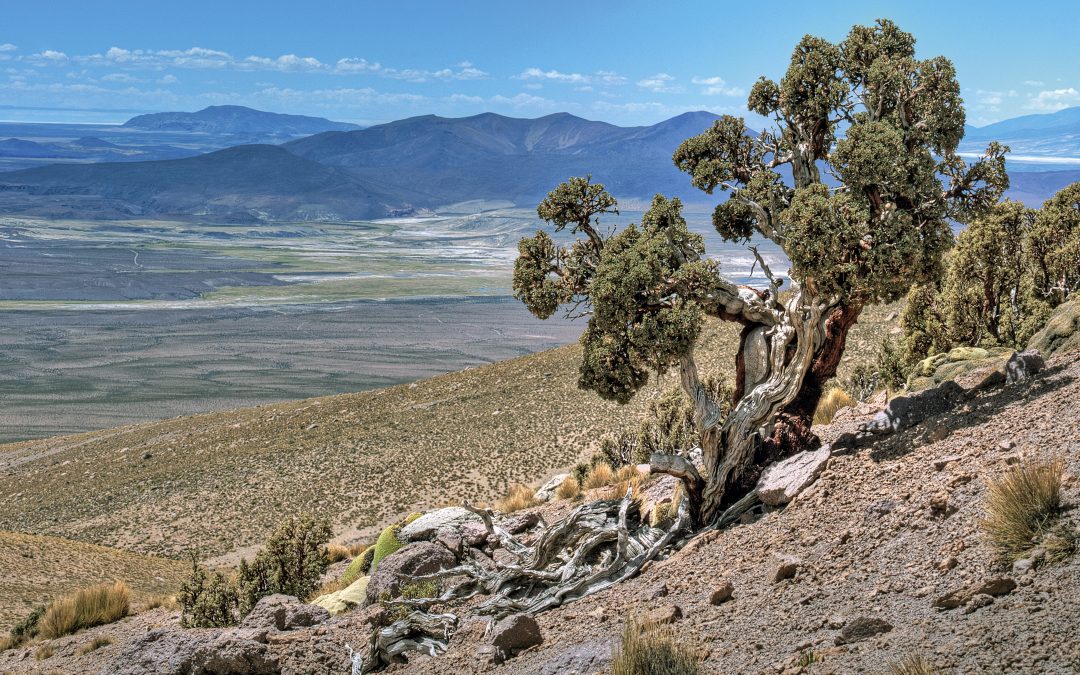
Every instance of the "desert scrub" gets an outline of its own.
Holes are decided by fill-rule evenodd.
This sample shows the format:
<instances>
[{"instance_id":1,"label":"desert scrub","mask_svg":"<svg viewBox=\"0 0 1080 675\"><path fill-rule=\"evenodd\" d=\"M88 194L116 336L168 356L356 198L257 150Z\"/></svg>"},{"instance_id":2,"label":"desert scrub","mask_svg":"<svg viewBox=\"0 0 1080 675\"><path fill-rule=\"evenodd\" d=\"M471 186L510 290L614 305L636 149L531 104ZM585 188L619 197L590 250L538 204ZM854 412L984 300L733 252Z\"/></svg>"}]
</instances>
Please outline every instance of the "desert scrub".
<instances>
[{"instance_id":1,"label":"desert scrub","mask_svg":"<svg viewBox=\"0 0 1080 675\"><path fill-rule=\"evenodd\" d=\"M237 593L236 586L219 571L209 574L203 566L199 565L196 556L191 554L192 572L189 578L182 583L177 599L181 607L181 625L185 627L207 628L228 626L236 623Z\"/></svg>"},{"instance_id":2,"label":"desert scrub","mask_svg":"<svg viewBox=\"0 0 1080 675\"><path fill-rule=\"evenodd\" d=\"M370 572L376 548L376 545L372 544L364 549L358 554L354 558L344 572L341 578L341 582L344 586L348 586L360 577Z\"/></svg>"},{"instance_id":3,"label":"desert scrub","mask_svg":"<svg viewBox=\"0 0 1080 675\"><path fill-rule=\"evenodd\" d=\"M989 483L985 507L986 515L980 525L1001 557L1007 560L1015 559L1032 547L1034 543L1051 529L1059 514L1064 467L1064 463L1059 457L1047 460L1026 461L1010 469L1001 477Z\"/></svg>"},{"instance_id":4,"label":"desert scrub","mask_svg":"<svg viewBox=\"0 0 1080 675\"><path fill-rule=\"evenodd\" d=\"M81 656L90 653L113 643L113 640L107 636L96 636L89 642L79 647L76 651L76 655Z\"/></svg>"},{"instance_id":5,"label":"desert scrub","mask_svg":"<svg viewBox=\"0 0 1080 675\"><path fill-rule=\"evenodd\" d=\"M633 616L626 620L621 642L616 651L612 667L612 675L695 675L700 672L698 657L693 647L678 640L674 632L668 627Z\"/></svg>"},{"instance_id":6,"label":"desert scrub","mask_svg":"<svg viewBox=\"0 0 1080 675\"><path fill-rule=\"evenodd\" d=\"M584 489L593 489L603 487L611 484L614 479L615 474L610 465L604 462L600 462L593 466L583 482Z\"/></svg>"},{"instance_id":7,"label":"desert scrub","mask_svg":"<svg viewBox=\"0 0 1080 675\"><path fill-rule=\"evenodd\" d=\"M510 489L505 497L498 501L495 506L496 510L504 513L511 513L540 504L535 498L535 493L532 489L525 485L514 485Z\"/></svg>"},{"instance_id":8,"label":"desert scrub","mask_svg":"<svg viewBox=\"0 0 1080 675\"><path fill-rule=\"evenodd\" d=\"M159 608L164 608L170 610L174 610L179 608L179 604L175 596L167 595L154 595L143 601L139 611L147 611Z\"/></svg>"},{"instance_id":9,"label":"desert scrub","mask_svg":"<svg viewBox=\"0 0 1080 675\"><path fill-rule=\"evenodd\" d=\"M38 625L41 619L44 615L47 609L47 605L39 605L32 610L28 615L14 625L11 629L8 636L3 639L0 643L0 651L16 647L32 639L37 636L39 630Z\"/></svg>"},{"instance_id":10,"label":"desert scrub","mask_svg":"<svg viewBox=\"0 0 1080 675\"><path fill-rule=\"evenodd\" d=\"M39 661L47 659L53 656L55 652L54 647L50 644L46 643L38 646L35 652L35 659Z\"/></svg>"},{"instance_id":11,"label":"desert scrub","mask_svg":"<svg viewBox=\"0 0 1080 675\"><path fill-rule=\"evenodd\" d=\"M273 594L283 594L307 599L319 586L319 582L329 565L325 549L331 533L327 520L317 520L308 514L298 517L290 517L277 529L251 563L242 560L237 573L237 593L241 617L246 615L262 597Z\"/></svg>"},{"instance_id":12,"label":"desert scrub","mask_svg":"<svg viewBox=\"0 0 1080 675\"><path fill-rule=\"evenodd\" d=\"M555 496L560 499L577 499L581 494L581 487L578 479L572 475L568 475L559 485L555 491Z\"/></svg>"},{"instance_id":13,"label":"desert scrub","mask_svg":"<svg viewBox=\"0 0 1080 675\"><path fill-rule=\"evenodd\" d=\"M831 422L836 412L844 407L857 405L857 401L843 389L837 387L829 390L821 397L816 408L813 419L813 424L818 425L826 425Z\"/></svg>"},{"instance_id":14,"label":"desert scrub","mask_svg":"<svg viewBox=\"0 0 1080 675\"><path fill-rule=\"evenodd\" d=\"M74 594L59 599L51 603L39 621L37 627L39 635L47 640L73 633L79 630L113 622L127 616L130 611L131 592L127 585L119 581L112 584L101 584L81 589Z\"/></svg>"},{"instance_id":15,"label":"desert scrub","mask_svg":"<svg viewBox=\"0 0 1080 675\"><path fill-rule=\"evenodd\" d=\"M435 580L407 582L400 587L400 600L414 600L438 597L440 590L439 583ZM390 623L403 619L412 611L409 606L397 603L386 594L380 597L380 603L389 610Z\"/></svg>"},{"instance_id":16,"label":"desert scrub","mask_svg":"<svg viewBox=\"0 0 1080 675\"><path fill-rule=\"evenodd\" d=\"M937 675L943 672L933 666L923 657L917 654L910 654L902 660L898 662L891 662L888 667L888 671L889 675Z\"/></svg>"},{"instance_id":17,"label":"desert scrub","mask_svg":"<svg viewBox=\"0 0 1080 675\"><path fill-rule=\"evenodd\" d=\"M352 557L349 547L339 544L331 543L326 545L326 553L327 561L332 564Z\"/></svg>"}]
</instances>

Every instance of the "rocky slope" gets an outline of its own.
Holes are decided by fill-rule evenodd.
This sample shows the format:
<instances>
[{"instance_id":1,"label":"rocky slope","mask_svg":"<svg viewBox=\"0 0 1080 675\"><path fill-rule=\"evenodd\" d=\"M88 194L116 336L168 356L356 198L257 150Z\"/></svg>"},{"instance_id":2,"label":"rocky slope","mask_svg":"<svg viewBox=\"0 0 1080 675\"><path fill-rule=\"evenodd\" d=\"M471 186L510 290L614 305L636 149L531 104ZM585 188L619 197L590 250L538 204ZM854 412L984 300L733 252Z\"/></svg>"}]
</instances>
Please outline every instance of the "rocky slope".
<instances>
[{"instance_id":1,"label":"rocky slope","mask_svg":"<svg viewBox=\"0 0 1080 675\"><path fill-rule=\"evenodd\" d=\"M1065 459L1064 520L1080 528L1080 430L1075 423L1075 407L1080 398L1080 353L1054 354L1038 374L1014 383L974 388L983 378L967 378L968 388L943 408L924 406L915 422L891 434L874 434L855 448L836 449L815 481L784 508L761 507L727 530L702 532L672 556L649 564L638 577L574 603L535 616L536 622L500 627L485 635L483 622L466 618L449 642L449 651L437 657L417 656L389 671L407 673L592 673L606 670L626 616L647 612L699 648L705 673L880 673L914 653L942 672L1072 673L1080 669L1080 645L1073 634L1080 615L1080 554L1055 562L1035 554L1011 565L1001 562L980 531L988 482L1019 462L1054 456ZM176 627L178 616L160 610L57 641L54 655L38 663L25 648L0 655L0 670L69 669L91 672L185 672L183 668L245 668L244 672L308 672L348 670L350 648L360 649L382 609L377 605L331 618L312 608L283 598L270 599L237 629L185 632ZM830 443L877 418L876 405L843 410L830 426L818 427L822 438ZM537 513L548 523L556 522L577 504L559 499L519 514ZM77 647L106 631L114 643L90 655L76 656ZM492 645L520 645L514 658L500 658ZM587 498L612 496L610 487L587 494ZM440 548L444 536L423 546ZM394 555L404 559L417 543Z\"/></svg>"}]
</instances>

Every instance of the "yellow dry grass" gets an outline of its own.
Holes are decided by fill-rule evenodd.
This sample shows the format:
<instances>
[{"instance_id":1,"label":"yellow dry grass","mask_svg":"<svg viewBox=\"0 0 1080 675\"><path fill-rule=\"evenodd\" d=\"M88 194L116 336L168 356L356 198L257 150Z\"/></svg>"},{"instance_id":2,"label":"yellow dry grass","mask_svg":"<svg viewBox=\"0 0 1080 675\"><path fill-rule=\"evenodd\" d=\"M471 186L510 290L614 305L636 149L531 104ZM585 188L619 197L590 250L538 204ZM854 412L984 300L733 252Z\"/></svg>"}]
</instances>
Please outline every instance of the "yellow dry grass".
<instances>
[{"instance_id":1,"label":"yellow dry grass","mask_svg":"<svg viewBox=\"0 0 1080 675\"><path fill-rule=\"evenodd\" d=\"M682 641L672 629L632 615L626 621L621 642L616 651L612 667L612 675L695 675L700 672L700 661L694 647Z\"/></svg>"},{"instance_id":2,"label":"yellow dry grass","mask_svg":"<svg viewBox=\"0 0 1080 675\"><path fill-rule=\"evenodd\" d=\"M857 405L857 401L843 389L837 388L832 388L825 393L821 398L815 410L813 421L813 425L825 425L831 422L836 412L842 408Z\"/></svg>"},{"instance_id":3,"label":"yellow dry grass","mask_svg":"<svg viewBox=\"0 0 1080 675\"><path fill-rule=\"evenodd\" d=\"M555 491L555 496L560 499L578 499L581 495L581 487L577 479L572 476L567 476L559 485Z\"/></svg>"},{"instance_id":4,"label":"yellow dry grass","mask_svg":"<svg viewBox=\"0 0 1080 675\"><path fill-rule=\"evenodd\" d=\"M989 483L985 506L986 515L981 524L984 531L1001 556L1006 559L1013 559L1028 550L1037 538L1048 530L1057 516L1061 503L1061 493L1065 463L1059 458L1038 460L1028 460L1010 469L999 478Z\"/></svg>"},{"instance_id":5,"label":"yellow dry grass","mask_svg":"<svg viewBox=\"0 0 1080 675\"><path fill-rule=\"evenodd\" d=\"M131 603L131 591L125 583L118 581L111 584L101 584L81 589L72 595L57 599L51 603L38 624L39 635L45 639L52 639L76 632L82 629L114 622L129 614Z\"/></svg>"},{"instance_id":6,"label":"yellow dry grass","mask_svg":"<svg viewBox=\"0 0 1080 675\"><path fill-rule=\"evenodd\" d=\"M524 485L514 485L502 499L497 502L495 507L497 511L504 513L510 513L534 506L540 503L535 498L535 491Z\"/></svg>"},{"instance_id":7,"label":"yellow dry grass","mask_svg":"<svg viewBox=\"0 0 1080 675\"><path fill-rule=\"evenodd\" d=\"M334 543L327 544L326 550L327 558L330 563L334 563L353 557L349 548L343 545Z\"/></svg>"}]
</instances>

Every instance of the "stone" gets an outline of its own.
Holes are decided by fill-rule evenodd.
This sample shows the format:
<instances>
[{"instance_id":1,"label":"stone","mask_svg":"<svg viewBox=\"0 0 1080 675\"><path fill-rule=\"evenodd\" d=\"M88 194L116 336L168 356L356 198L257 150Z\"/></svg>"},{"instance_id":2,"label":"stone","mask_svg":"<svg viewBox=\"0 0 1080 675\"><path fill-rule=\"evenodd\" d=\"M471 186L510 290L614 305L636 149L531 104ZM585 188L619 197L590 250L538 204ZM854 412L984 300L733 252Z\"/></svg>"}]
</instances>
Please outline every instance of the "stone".
<instances>
[{"instance_id":1,"label":"stone","mask_svg":"<svg viewBox=\"0 0 1080 675\"><path fill-rule=\"evenodd\" d=\"M932 603L934 607L941 609L954 609L965 605L977 595L998 596L1005 595L1012 592L1017 586L1015 580L1005 576L986 579L952 591L935 599Z\"/></svg>"},{"instance_id":2,"label":"stone","mask_svg":"<svg viewBox=\"0 0 1080 675\"><path fill-rule=\"evenodd\" d=\"M908 396L896 397L880 412L860 427L860 431L875 435L889 434L898 432L917 424L930 417L950 411L965 399L965 393L962 387L953 381L945 381L941 385Z\"/></svg>"},{"instance_id":3,"label":"stone","mask_svg":"<svg viewBox=\"0 0 1080 675\"><path fill-rule=\"evenodd\" d=\"M667 596L669 592L668 587L662 583L658 585L653 587L650 593L650 599L656 599L661 598Z\"/></svg>"},{"instance_id":4,"label":"stone","mask_svg":"<svg viewBox=\"0 0 1080 675\"><path fill-rule=\"evenodd\" d=\"M722 578L709 595L709 603L716 606L728 601L732 597L734 588L730 580Z\"/></svg>"},{"instance_id":5,"label":"stone","mask_svg":"<svg viewBox=\"0 0 1080 675\"><path fill-rule=\"evenodd\" d=\"M536 526L540 521L540 514L534 511L524 513L516 513L501 519L497 524L511 535L516 535L526 531Z\"/></svg>"},{"instance_id":6,"label":"stone","mask_svg":"<svg viewBox=\"0 0 1080 675\"><path fill-rule=\"evenodd\" d=\"M486 542L488 537L488 533L485 525L481 522L468 522L460 527L459 531L465 542L468 546L473 547L483 546Z\"/></svg>"},{"instance_id":7,"label":"stone","mask_svg":"<svg viewBox=\"0 0 1080 675\"><path fill-rule=\"evenodd\" d=\"M770 570L769 579L772 583L777 583L781 581L794 578L801 564L800 560L791 556L778 556Z\"/></svg>"},{"instance_id":8,"label":"stone","mask_svg":"<svg viewBox=\"0 0 1080 675\"><path fill-rule=\"evenodd\" d=\"M258 629L278 631L289 631L298 628L313 626L324 622L330 618L330 614L324 607L302 603L297 597L280 594L274 594L260 599L239 625L240 629Z\"/></svg>"},{"instance_id":9,"label":"stone","mask_svg":"<svg viewBox=\"0 0 1080 675\"><path fill-rule=\"evenodd\" d=\"M664 625L673 623L682 618L683 614L681 609L678 605L671 603L666 603L658 606L651 610L648 615L649 620L657 624Z\"/></svg>"},{"instance_id":10,"label":"stone","mask_svg":"<svg viewBox=\"0 0 1080 675\"><path fill-rule=\"evenodd\" d=\"M590 675L601 672L606 672L614 657L614 642L610 640L598 640L573 646L551 658L539 667L538 671L539 675Z\"/></svg>"},{"instance_id":11,"label":"stone","mask_svg":"<svg viewBox=\"0 0 1080 675\"><path fill-rule=\"evenodd\" d=\"M1045 367L1045 363L1039 351L1035 350L1027 350L1029 351L1018 352L1011 357L1006 364L1006 384L1012 384L1034 376Z\"/></svg>"},{"instance_id":12,"label":"stone","mask_svg":"<svg viewBox=\"0 0 1080 675\"><path fill-rule=\"evenodd\" d=\"M948 515L950 511L949 502L949 492L942 491L934 494L930 499L929 506L931 514L937 516L943 516Z\"/></svg>"},{"instance_id":13,"label":"stone","mask_svg":"<svg viewBox=\"0 0 1080 675\"><path fill-rule=\"evenodd\" d=\"M346 588L332 593L320 596L313 601L313 605L323 608L331 615L336 616L367 604L366 593L370 578L362 575Z\"/></svg>"},{"instance_id":14,"label":"stone","mask_svg":"<svg viewBox=\"0 0 1080 675\"><path fill-rule=\"evenodd\" d=\"M434 542L426 541L417 541L407 545L383 559L367 585L365 595L368 604L372 604L384 597L398 597L401 584L406 583L413 577L428 574L452 567L456 564L456 558L446 547Z\"/></svg>"},{"instance_id":15,"label":"stone","mask_svg":"<svg viewBox=\"0 0 1080 675\"><path fill-rule=\"evenodd\" d=\"M659 504L666 504L671 502L681 481L677 478L668 474L657 475L643 487L637 496L641 503L640 512L649 515Z\"/></svg>"},{"instance_id":16,"label":"stone","mask_svg":"<svg viewBox=\"0 0 1080 675\"><path fill-rule=\"evenodd\" d=\"M839 646L861 641L892 630L893 626L882 619L865 617L860 616L846 623L835 639L835 644Z\"/></svg>"},{"instance_id":17,"label":"stone","mask_svg":"<svg viewBox=\"0 0 1080 675\"><path fill-rule=\"evenodd\" d=\"M1042 354L1050 356L1075 350L1080 350L1080 298L1062 304L1056 308L1053 315L1047 322L1042 329L1032 336L1028 343L1028 350L1035 350Z\"/></svg>"},{"instance_id":18,"label":"stone","mask_svg":"<svg viewBox=\"0 0 1080 675\"><path fill-rule=\"evenodd\" d=\"M537 501L544 502L550 501L555 495L556 490L569 475L568 473L561 473L554 476L536 491L534 497Z\"/></svg>"},{"instance_id":19,"label":"stone","mask_svg":"<svg viewBox=\"0 0 1080 675\"><path fill-rule=\"evenodd\" d=\"M1023 574L1036 568L1036 562L1029 558L1014 560L1012 567L1012 572L1019 574Z\"/></svg>"},{"instance_id":20,"label":"stone","mask_svg":"<svg viewBox=\"0 0 1080 675\"><path fill-rule=\"evenodd\" d=\"M465 540L459 529L451 527L446 527L438 531L435 537L435 541L444 546L453 553L456 557L460 557L463 553Z\"/></svg>"},{"instance_id":21,"label":"stone","mask_svg":"<svg viewBox=\"0 0 1080 675\"><path fill-rule=\"evenodd\" d=\"M814 482L827 465L831 454L831 449L827 445L817 450L799 453L789 458L772 464L765 468L756 488L760 501L771 506L779 506L787 503Z\"/></svg>"},{"instance_id":22,"label":"stone","mask_svg":"<svg viewBox=\"0 0 1080 675\"><path fill-rule=\"evenodd\" d=\"M441 529L449 527L459 528L465 523L482 521L479 516L461 507L447 507L423 515L402 528L399 533L399 538L404 542L410 542L433 539Z\"/></svg>"},{"instance_id":23,"label":"stone","mask_svg":"<svg viewBox=\"0 0 1080 675\"><path fill-rule=\"evenodd\" d=\"M526 614L513 614L497 622L491 630L490 643L497 651L497 657L504 660L512 657L524 650L543 643L543 638L539 626L534 618Z\"/></svg>"},{"instance_id":24,"label":"stone","mask_svg":"<svg viewBox=\"0 0 1080 675\"><path fill-rule=\"evenodd\" d=\"M281 672L280 664L268 649L264 632L236 629L226 629L214 631L190 631L173 627L152 630L128 644L105 671L116 675L187 675L191 673L210 675L268 675Z\"/></svg>"},{"instance_id":25,"label":"stone","mask_svg":"<svg viewBox=\"0 0 1080 675\"><path fill-rule=\"evenodd\" d=\"M969 614L981 608L988 606L994 602L993 596L986 594L976 594L965 604L963 614Z\"/></svg>"},{"instance_id":26,"label":"stone","mask_svg":"<svg viewBox=\"0 0 1080 675\"><path fill-rule=\"evenodd\" d=\"M933 460L933 466L935 470L940 471L947 467L950 463L956 462L963 458L959 455L949 455Z\"/></svg>"}]
</instances>

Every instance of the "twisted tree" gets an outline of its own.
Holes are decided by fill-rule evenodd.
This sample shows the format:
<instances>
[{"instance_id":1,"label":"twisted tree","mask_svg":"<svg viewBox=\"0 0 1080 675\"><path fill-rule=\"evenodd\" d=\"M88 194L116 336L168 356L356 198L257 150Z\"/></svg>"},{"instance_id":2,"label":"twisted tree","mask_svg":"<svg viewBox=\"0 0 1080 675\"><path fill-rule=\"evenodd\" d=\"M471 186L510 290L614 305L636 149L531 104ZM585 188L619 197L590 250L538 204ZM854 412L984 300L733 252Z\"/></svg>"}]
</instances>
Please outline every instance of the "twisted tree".
<instances>
[{"instance_id":1,"label":"twisted tree","mask_svg":"<svg viewBox=\"0 0 1080 675\"><path fill-rule=\"evenodd\" d=\"M682 477L696 523L714 522L723 507L744 496L764 464L816 443L808 427L825 382L834 376L850 330L867 304L894 301L916 283L940 275L942 256L953 240L949 221L965 222L996 203L1007 185L1003 147L992 143L980 160L968 164L955 153L963 134L965 115L953 64L946 58L915 59L915 38L885 19L872 26L855 26L841 44L806 35L795 47L788 70L778 83L762 77L750 91L748 109L772 121L768 129L752 134L743 119L726 116L700 135L687 140L673 153L676 166L690 174L692 185L712 195L718 188L729 197L714 208L713 224L725 240L749 244L756 236L775 242L788 256L795 288L786 294L754 246L750 247L770 282L766 290L737 286L722 277L719 263L706 257L702 238L688 230L679 200L657 195L640 223L612 233L601 229L599 218L617 210L616 200L590 178L573 178L556 187L538 207L539 217L578 236L571 246L559 246L543 231L521 241L514 274L514 293L537 317L548 318L561 307L587 317L579 384L605 398L626 402L648 381L650 372L677 368L683 388L693 402L704 458L704 472L679 455L653 455L653 469ZM742 324L732 411L726 417L699 377L693 347L707 315Z\"/></svg>"}]
</instances>

